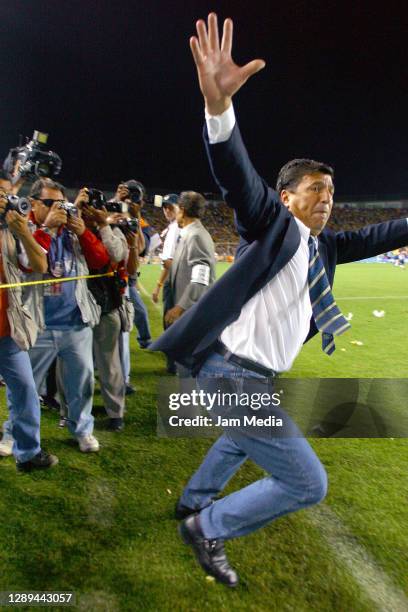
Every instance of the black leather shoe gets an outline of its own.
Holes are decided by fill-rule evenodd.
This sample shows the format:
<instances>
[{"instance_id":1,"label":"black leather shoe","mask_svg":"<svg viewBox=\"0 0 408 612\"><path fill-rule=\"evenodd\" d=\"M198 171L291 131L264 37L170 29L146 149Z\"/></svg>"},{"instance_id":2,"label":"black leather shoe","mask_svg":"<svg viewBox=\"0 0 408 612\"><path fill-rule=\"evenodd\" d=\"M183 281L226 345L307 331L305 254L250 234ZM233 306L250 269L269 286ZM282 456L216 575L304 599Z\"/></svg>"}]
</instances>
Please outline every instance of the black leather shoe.
<instances>
[{"instance_id":1,"label":"black leather shoe","mask_svg":"<svg viewBox=\"0 0 408 612\"><path fill-rule=\"evenodd\" d=\"M43 396L39 396L40 398L40 402L43 406L48 408L52 410L56 410L58 411L60 410L60 406L59 402L52 396L44 395Z\"/></svg>"},{"instance_id":2,"label":"black leather shoe","mask_svg":"<svg viewBox=\"0 0 408 612\"><path fill-rule=\"evenodd\" d=\"M140 348L143 349L147 349L152 343L152 341L151 340L147 340L139 343Z\"/></svg>"},{"instance_id":3,"label":"black leather shoe","mask_svg":"<svg viewBox=\"0 0 408 612\"><path fill-rule=\"evenodd\" d=\"M28 472L37 469L44 469L49 468L55 466L58 462L58 458L54 455L48 453L42 450L30 460L25 462L17 462L16 466L18 471L24 472Z\"/></svg>"},{"instance_id":4,"label":"black leather shoe","mask_svg":"<svg viewBox=\"0 0 408 612\"><path fill-rule=\"evenodd\" d=\"M131 395L135 393L136 391L135 387L129 383L127 385L126 383L125 394L126 395Z\"/></svg>"},{"instance_id":5,"label":"black leather shoe","mask_svg":"<svg viewBox=\"0 0 408 612\"><path fill-rule=\"evenodd\" d=\"M229 564L224 548L224 544L223 540L219 539L210 540L205 538L200 526L199 515L197 514L185 519L179 526L179 532L185 544L192 547L198 561L206 573L212 576L220 582L230 587L234 587L238 585L238 576Z\"/></svg>"},{"instance_id":6,"label":"black leather shoe","mask_svg":"<svg viewBox=\"0 0 408 612\"><path fill-rule=\"evenodd\" d=\"M114 431L117 432L122 431L124 428L124 422L123 418L109 418L107 427L110 431Z\"/></svg>"},{"instance_id":7,"label":"black leather shoe","mask_svg":"<svg viewBox=\"0 0 408 612\"><path fill-rule=\"evenodd\" d=\"M175 509L175 518L178 520L183 520L189 516L190 516L197 513L201 510L199 509L194 509L187 506L181 503L179 498L176 504Z\"/></svg>"}]
</instances>

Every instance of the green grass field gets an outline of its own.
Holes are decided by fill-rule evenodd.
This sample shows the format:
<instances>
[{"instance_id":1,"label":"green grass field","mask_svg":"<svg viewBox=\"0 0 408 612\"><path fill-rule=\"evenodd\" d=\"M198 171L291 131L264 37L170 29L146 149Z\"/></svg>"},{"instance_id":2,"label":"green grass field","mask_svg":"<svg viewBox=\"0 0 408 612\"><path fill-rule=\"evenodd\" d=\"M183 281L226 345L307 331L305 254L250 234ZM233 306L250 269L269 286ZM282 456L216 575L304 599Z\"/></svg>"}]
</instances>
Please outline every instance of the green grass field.
<instances>
[{"instance_id":1,"label":"green grass field","mask_svg":"<svg viewBox=\"0 0 408 612\"><path fill-rule=\"evenodd\" d=\"M43 473L17 474L12 457L0 461L1 507L0 538L0 590L76 590L77 609L91 612L108 611L168 610L313 611L359 612L371 610L408 611L408 445L405 439L316 439L311 442L329 472L329 495L321 506L279 519L266 528L247 537L227 543L229 558L241 576L241 584L234 592L207 579L177 535L173 506L184 484L212 442L207 439L159 439L156 435L156 388L159 377L164 375L164 357L138 349L132 332L132 379L139 392L128 400L127 429L118 435L104 431L100 394L95 395L96 433L102 448L98 455L81 455L64 430L58 429L56 413L43 411L42 434L44 447L58 454L61 463L54 469ZM316 377L407 378L408 272L387 265L355 264L338 267L334 293L344 313L353 312L352 330L337 340L337 352L330 358L322 354L318 338L304 348L289 376ZM242 487L263 474L259 469L248 461L233 479L226 491ZM157 266L143 266L141 279L142 289L149 295L160 272ZM154 338L161 332L161 312L146 296ZM372 310L386 310L384 318L374 318ZM2 392L0 417L7 416ZM354 340L364 342L361 346L350 343Z\"/></svg>"}]
</instances>

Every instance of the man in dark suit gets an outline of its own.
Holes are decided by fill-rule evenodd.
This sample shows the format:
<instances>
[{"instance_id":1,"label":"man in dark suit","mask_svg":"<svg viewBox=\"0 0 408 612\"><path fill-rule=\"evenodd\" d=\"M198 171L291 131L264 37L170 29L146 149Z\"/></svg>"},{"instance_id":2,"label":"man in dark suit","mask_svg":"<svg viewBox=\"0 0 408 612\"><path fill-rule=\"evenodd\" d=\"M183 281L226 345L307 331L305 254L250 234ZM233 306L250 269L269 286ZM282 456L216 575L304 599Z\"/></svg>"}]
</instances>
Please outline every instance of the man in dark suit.
<instances>
[{"instance_id":1,"label":"man in dark suit","mask_svg":"<svg viewBox=\"0 0 408 612\"><path fill-rule=\"evenodd\" d=\"M408 243L408 225L406 219L368 226L358 231L335 233L325 228L333 203L333 170L327 164L305 159L292 160L280 170L275 192L260 178L251 164L236 123L231 99L250 76L265 66L263 60L255 60L240 68L231 60L232 20L226 20L220 47L216 15L210 14L207 28L203 21L197 22L198 39L193 37L190 42L206 107L205 141L211 169L227 203L234 209L238 231L241 237L236 262L193 307L152 346L191 367L197 373L199 387L210 390L221 379L229 381L230 389L245 390L253 380L272 386L277 373L289 370L303 343L317 333L321 333L323 350L329 355L335 350L335 336L347 331L349 325L336 305L331 291L336 265L370 257ZM191 546L204 570L229 587L238 584L237 573L230 567L222 541L252 532L278 517L320 502L326 494L327 480L325 470L306 439L289 423L288 436L261 436L254 433L227 430L210 449L202 464L189 481L176 507L176 516L181 519L180 532L184 542ZM267 472L268 476L221 499L214 500L247 457L251 459Z\"/></svg>"}]
</instances>

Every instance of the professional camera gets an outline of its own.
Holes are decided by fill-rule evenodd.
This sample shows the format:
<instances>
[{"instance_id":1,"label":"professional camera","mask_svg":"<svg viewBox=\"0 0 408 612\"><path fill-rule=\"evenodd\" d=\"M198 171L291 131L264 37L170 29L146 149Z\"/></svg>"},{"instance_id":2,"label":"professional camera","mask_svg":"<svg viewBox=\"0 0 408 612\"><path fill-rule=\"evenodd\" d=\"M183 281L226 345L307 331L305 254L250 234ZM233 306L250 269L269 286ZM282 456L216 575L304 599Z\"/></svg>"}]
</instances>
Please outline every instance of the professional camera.
<instances>
[{"instance_id":1,"label":"professional camera","mask_svg":"<svg viewBox=\"0 0 408 612\"><path fill-rule=\"evenodd\" d=\"M107 211L113 213L119 213L123 214L128 212L128 205L126 202L118 201L113 201L109 202L106 202L105 206L106 206Z\"/></svg>"},{"instance_id":2,"label":"professional camera","mask_svg":"<svg viewBox=\"0 0 408 612\"><path fill-rule=\"evenodd\" d=\"M129 192L129 197L132 202L138 204L145 198L146 192L145 188L142 183L137 181L131 180L125 184Z\"/></svg>"},{"instance_id":3,"label":"professional camera","mask_svg":"<svg viewBox=\"0 0 408 612\"><path fill-rule=\"evenodd\" d=\"M134 218L127 218L125 219L119 219L116 223L115 225L119 227L124 233L129 232L135 232L137 231L139 227L139 223L138 219Z\"/></svg>"},{"instance_id":4,"label":"professional camera","mask_svg":"<svg viewBox=\"0 0 408 612\"><path fill-rule=\"evenodd\" d=\"M103 192L99 190L92 188L87 188L87 192L89 199L88 206L100 210L107 206L107 201L105 196Z\"/></svg>"},{"instance_id":5,"label":"professional camera","mask_svg":"<svg viewBox=\"0 0 408 612\"><path fill-rule=\"evenodd\" d=\"M30 213L31 209L31 205L28 199L23 197L19 197L15 195L6 195L7 204L6 208L4 212L0 217L2 219L4 219L7 212L13 210L17 212L21 215L26 216Z\"/></svg>"},{"instance_id":6,"label":"professional camera","mask_svg":"<svg viewBox=\"0 0 408 612\"><path fill-rule=\"evenodd\" d=\"M78 209L73 203L67 202L63 202L57 207L67 212L67 216L76 217L78 216Z\"/></svg>"},{"instance_id":7,"label":"professional camera","mask_svg":"<svg viewBox=\"0 0 408 612\"><path fill-rule=\"evenodd\" d=\"M62 166L62 161L58 154L45 148L48 140L48 134L35 130L31 141L27 141L25 145L16 147L11 149L3 164L3 168L9 179L14 184L22 177L35 180L44 177L54 178L60 173Z\"/></svg>"}]
</instances>

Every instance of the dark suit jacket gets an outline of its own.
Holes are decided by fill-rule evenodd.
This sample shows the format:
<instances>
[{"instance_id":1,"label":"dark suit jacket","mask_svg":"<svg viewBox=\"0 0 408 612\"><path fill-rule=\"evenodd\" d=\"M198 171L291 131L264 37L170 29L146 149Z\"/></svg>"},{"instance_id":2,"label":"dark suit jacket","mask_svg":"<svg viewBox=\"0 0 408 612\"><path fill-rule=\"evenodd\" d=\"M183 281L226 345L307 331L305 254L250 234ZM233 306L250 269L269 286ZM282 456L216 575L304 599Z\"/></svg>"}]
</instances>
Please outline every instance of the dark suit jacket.
<instances>
[{"instance_id":1,"label":"dark suit jacket","mask_svg":"<svg viewBox=\"0 0 408 612\"><path fill-rule=\"evenodd\" d=\"M281 202L278 193L271 189L257 173L252 165L242 140L237 124L228 141L209 146L205 128L204 138L212 172L227 204L234 209L237 228L240 235L240 241L235 262L198 302L148 348L163 351L175 360L189 366L197 367L211 351L211 347L225 328L239 317L242 307L284 267L294 255L300 244L300 234L294 217ZM408 226L406 218L368 226L356 231L334 232L326 228L319 236L319 249L331 286L333 284L336 265L356 261L383 253L408 244ZM317 330L312 318L309 334L306 341L316 334Z\"/></svg>"}]
</instances>

